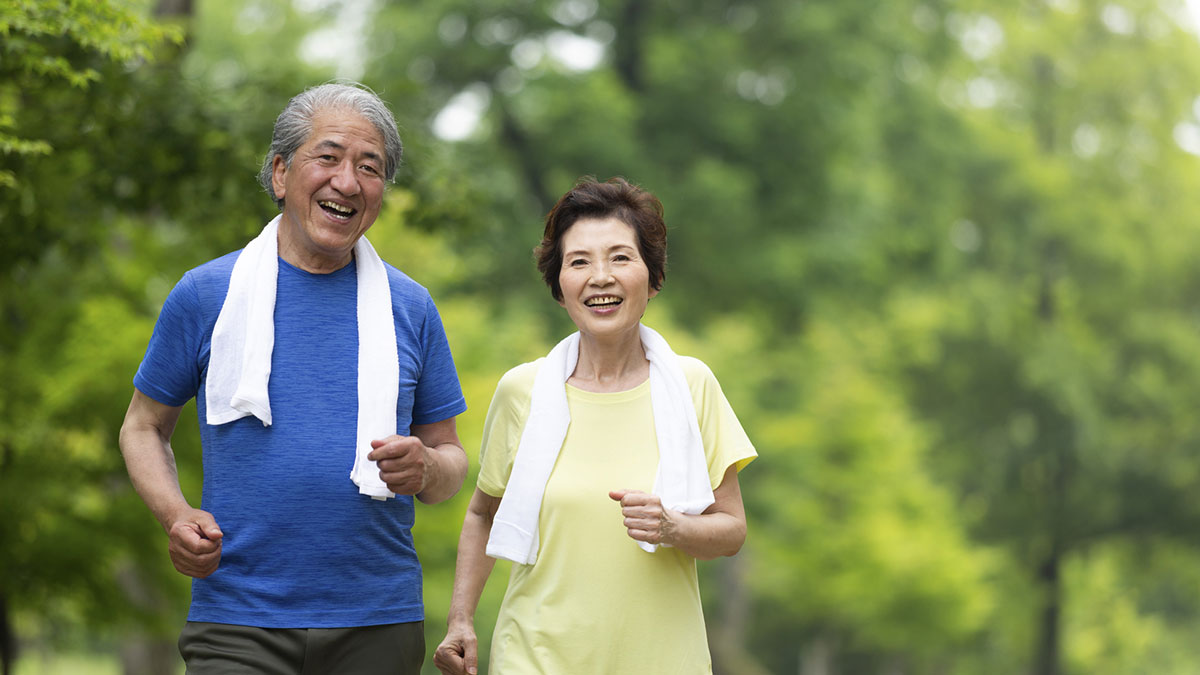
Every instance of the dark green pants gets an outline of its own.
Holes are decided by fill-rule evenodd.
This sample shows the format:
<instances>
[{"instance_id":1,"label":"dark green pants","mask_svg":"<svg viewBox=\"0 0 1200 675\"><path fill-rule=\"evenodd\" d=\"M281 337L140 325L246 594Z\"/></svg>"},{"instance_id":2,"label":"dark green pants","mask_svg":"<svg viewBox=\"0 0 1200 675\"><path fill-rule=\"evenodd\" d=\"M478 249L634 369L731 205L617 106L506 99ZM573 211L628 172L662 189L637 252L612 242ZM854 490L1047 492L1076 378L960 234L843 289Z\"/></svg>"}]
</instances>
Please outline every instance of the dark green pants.
<instances>
[{"instance_id":1,"label":"dark green pants","mask_svg":"<svg viewBox=\"0 0 1200 675\"><path fill-rule=\"evenodd\" d=\"M187 666L187 675L245 674L250 675L419 675L424 658L423 622L405 623L351 628L317 629L270 629L217 623L187 622L179 638L179 650Z\"/></svg>"}]
</instances>

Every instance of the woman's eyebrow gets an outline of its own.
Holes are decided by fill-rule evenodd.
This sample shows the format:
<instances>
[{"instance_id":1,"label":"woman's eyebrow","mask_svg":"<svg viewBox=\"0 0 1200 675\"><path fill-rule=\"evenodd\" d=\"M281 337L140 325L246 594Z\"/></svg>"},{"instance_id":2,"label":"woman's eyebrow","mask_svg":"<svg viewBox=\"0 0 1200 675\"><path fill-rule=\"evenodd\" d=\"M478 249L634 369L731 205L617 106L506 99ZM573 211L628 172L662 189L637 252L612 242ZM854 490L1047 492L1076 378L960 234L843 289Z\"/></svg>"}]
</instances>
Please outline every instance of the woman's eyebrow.
<instances>
[{"instance_id":1,"label":"woman's eyebrow","mask_svg":"<svg viewBox=\"0 0 1200 675\"><path fill-rule=\"evenodd\" d=\"M632 251L637 249L635 246L628 244L616 244L606 249L604 252L610 252L620 250L628 250ZM563 255L564 257L572 255L585 255L591 252L583 249L575 249L573 250L564 251Z\"/></svg>"}]
</instances>

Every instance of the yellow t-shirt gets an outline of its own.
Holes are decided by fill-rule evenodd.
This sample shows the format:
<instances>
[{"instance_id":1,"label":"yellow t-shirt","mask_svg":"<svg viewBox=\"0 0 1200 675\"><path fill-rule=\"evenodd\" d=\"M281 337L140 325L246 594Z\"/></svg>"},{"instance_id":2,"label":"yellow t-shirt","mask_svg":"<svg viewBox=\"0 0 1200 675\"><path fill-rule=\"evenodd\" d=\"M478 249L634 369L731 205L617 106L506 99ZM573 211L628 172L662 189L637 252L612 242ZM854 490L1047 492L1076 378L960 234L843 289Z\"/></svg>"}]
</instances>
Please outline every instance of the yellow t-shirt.
<instances>
[{"instance_id":1,"label":"yellow t-shirt","mask_svg":"<svg viewBox=\"0 0 1200 675\"><path fill-rule=\"evenodd\" d=\"M628 392L592 393L565 384L571 423L547 485L539 517L539 554L534 565L514 564L492 639L490 671L493 675L642 673L691 675L712 673L694 559L672 547L660 547L653 555L640 549L623 527L620 505L608 497L609 490L636 489L650 493L659 460L648 380ZM502 497L529 410L530 394L540 360L511 369L500 380L485 422L478 488L491 496ZM712 485L716 489L731 464L741 469L757 455L709 368L697 359L680 357L696 410Z\"/></svg>"}]
</instances>

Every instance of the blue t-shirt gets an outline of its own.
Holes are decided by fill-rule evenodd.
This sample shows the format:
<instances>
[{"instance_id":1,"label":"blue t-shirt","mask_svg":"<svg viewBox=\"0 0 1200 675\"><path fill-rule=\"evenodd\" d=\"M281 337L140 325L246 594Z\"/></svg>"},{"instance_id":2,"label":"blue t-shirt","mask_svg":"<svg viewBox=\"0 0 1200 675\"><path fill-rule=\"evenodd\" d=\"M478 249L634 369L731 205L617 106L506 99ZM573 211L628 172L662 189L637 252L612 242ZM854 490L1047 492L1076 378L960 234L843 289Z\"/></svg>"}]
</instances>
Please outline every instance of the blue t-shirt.
<instances>
[{"instance_id":1,"label":"blue t-shirt","mask_svg":"<svg viewBox=\"0 0 1200 675\"><path fill-rule=\"evenodd\" d=\"M212 513L224 533L220 566L211 577L193 580L189 620L268 627L351 627L423 620L421 570L412 541L413 498L405 495L381 502L361 494L349 477L354 460L357 417L357 272L354 262L331 274L311 274L280 260L275 311L275 338L268 389L274 422L269 428L250 416L217 427L206 424L205 384L212 331L224 301L237 251L187 272L165 301L144 359L133 381L137 389L160 403L177 407L196 397L203 451L203 509ZM412 425L438 422L461 414L466 407L440 318L428 292L396 268L386 265L392 297L400 370L396 433L407 436Z\"/></svg>"}]
</instances>

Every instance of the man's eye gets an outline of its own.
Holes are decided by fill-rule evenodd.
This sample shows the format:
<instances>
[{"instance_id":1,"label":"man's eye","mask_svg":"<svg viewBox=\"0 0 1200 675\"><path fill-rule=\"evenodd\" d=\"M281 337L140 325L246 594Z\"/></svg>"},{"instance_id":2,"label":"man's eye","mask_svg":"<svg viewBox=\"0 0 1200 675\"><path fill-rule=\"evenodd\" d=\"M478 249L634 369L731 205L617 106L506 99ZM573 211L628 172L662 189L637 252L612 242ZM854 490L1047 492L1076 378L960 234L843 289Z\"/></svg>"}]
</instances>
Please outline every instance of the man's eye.
<instances>
[{"instance_id":1,"label":"man's eye","mask_svg":"<svg viewBox=\"0 0 1200 675\"><path fill-rule=\"evenodd\" d=\"M359 168L364 171L370 173L374 175L379 173L378 169L371 165L364 165Z\"/></svg>"}]
</instances>

